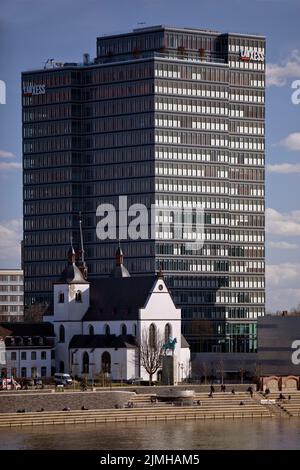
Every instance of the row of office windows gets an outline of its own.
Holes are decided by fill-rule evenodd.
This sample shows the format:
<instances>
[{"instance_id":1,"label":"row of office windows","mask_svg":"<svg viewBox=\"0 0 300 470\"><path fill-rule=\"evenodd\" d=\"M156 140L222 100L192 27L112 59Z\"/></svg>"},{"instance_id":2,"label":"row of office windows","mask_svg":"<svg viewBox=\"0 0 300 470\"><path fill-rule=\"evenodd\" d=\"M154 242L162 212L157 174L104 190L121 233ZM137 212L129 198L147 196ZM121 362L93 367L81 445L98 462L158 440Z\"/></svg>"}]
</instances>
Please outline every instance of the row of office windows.
<instances>
[{"instance_id":1,"label":"row of office windows","mask_svg":"<svg viewBox=\"0 0 300 470\"><path fill-rule=\"evenodd\" d=\"M114 98L118 98L145 95L149 95L153 93L154 89L154 85L153 80L145 80L139 81L125 82L121 84L117 84L113 85L104 83L100 84L96 87L90 87L82 90L80 96L82 101L93 101L110 99Z\"/></svg>"},{"instance_id":2,"label":"row of office windows","mask_svg":"<svg viewBox=\"0 0 300 470\"><path fill-rule=\"evenodd\" d=\"M168 112L167 111L188 113L207 114L228 115L232 117L242 117L254 119L264 119L264 107L260 106L241 104L238 105L225 102L219 102L190 99L184 99L172 97L173 98L161 97L155 97L155 110Z\"/></svg>"},{"instance_id":3,"label":"row of office windows","mask_svg":"<svg viewBox=\"0 0 300 470\"><path fill-rule=\"evenodd\" d=\"M228 71L226 67L222 67L198 66L191 66L177 65L162 63L156 63L155 70L155 76L165 78L175 78L178 82L178 79L185 80L210 81L209 82L227 83L229 78Z\"/></svg>"},{"instance_id":4,"label":"row of office windows","mask_svg":"<svg viewBox=\"0 0 300 470\"><path fill-rule=\"evenodd\" d=\"M192 164L188 163L182 164L175 163L169 164L158 163L155 167L155 174L159 176L184 176L216 178L228 178L234 180L257 181L264 181L264 170L245 168L234 168L226 166Z\"/></svg>"},{"instance_id":5,"label":"row of office windows","mask_svg":"<svg viewBox=\"0 0 300 470\"><path fill-rule=\"evenodd\" d=\"M264 243L265 238L264 235L264 230L249 230L245 229L241 230L230 229L226 230L217 228L218 229L213 229L209 227L205 226L204 229L204 233L206 242L215 241L226 241L248 243ZM177 245L173 244L170 246L174 246L174 254L178 254L176 252L176 246ZM173 254L171 251L170 254Z\"/></svg>"},{"instance_id":6,"label":"row of office windows","mask_svg":"<svg viewBox=\"0 0 300 470\"><path fill-rule=\"evenodd\" d=\"M155 185L156 192L196 192L200 194L210 193L213 194L228 194L238 196L257 196L264 197L264 188L262 184L240 183L230 183L226 181L208 181L186 180L182 178L177 180L172 178L156 178Z\"/></svg>"},{"instance_id":7,"label":"row of office windows","mask_svg":"<svg viewBox=\"0 0 300 470\"><path fill-rule=\"evenodd\" d=\"M208 196L210 197L203 197L199 196L198 200L193 202L192 207L196 207L200 210L214 209L229 210L230 204L227 198ZM170 200L170 205L168 196L160 196L158 200L156 205L158 209L164 208L163 212L167 214L173 211L177 208L190 207L184 204L185 201L178 201L178 205L176 200ZM249 205L251 202L249 200ZM166 208L169 207L169 210ZM243 203L243 201L240 202Z\"/></svg>"},{"instance_id":8,"label":"row of office windows","mask_svg":"<svg viewBox=\"0 0 300 470\"><path fill-rule=\"evenodd\" d=\"M101 67L101 66L88 70L84 70L81 77L83 84L87 83L98 84L128 81L151 78L154 74L154 68L153 63L149 62L144 62L140 63L136 62L134 65L130 64L114 64L110 67Z\"/></svg>"},{"instance_id":9,"label":"row of office windows","mask_svg":"<svg viewBox=\"0 0 300 470\"><path fill-rule=\"evenodd\" d=\"M70 228L73 226L72 221L69 214L61 215L56 214L51 216L43 217L37 217L37 216L25 218L24 223L24 230L41 230L66 228Z\"/></svg>"},{"instance_id":10,"label":"row of office windows","mask_svg":"<svg viewBox=\"0 0 300 470\"><path fill-rule=\"evenodd\" d=\"M175 271L198 272L214 272L251 273L255 273L264 272L264 261L232 261L214 260L216 261L208 260L199 260L197 259L193 260L179 259L181 260L171 259L167 259L165 258L158 261L161 265L161 269L164 271Z\"/></svg>"},{"instance_id":11,"label":"row of office windows","mask_svg":"<svg viewBox=\"0 0 300 470\"><path fill-rule=\"evenodd\" d=\"M228 166L211 165L189 164L164 164L160 163L155 166L155 175L180 176L205 177L224 178L228 178Z\"/></svg>"},{"instance_id":12,"label":"row of office windows","mask_svg":"<svg viewBox=\"0 0 300 470\"><path fill-rule=\"evenodd\" d=\"M0 284L0 292L22 292L23 290L23 285L6 285ZM23 283L23 279L21 280L17 282L19 282Z\"/></svg>"},{"instance_id":13,"label":"row of office windows","mask_svg":"<svg viewBox=\"0 0 300 470\"><path fill-rule=\"evenodd\" d=\"M211 196L207 197L204 197L199 194L198 196L191 196L183 195L185 196L177 195L169 195L159 194L156 199L156 207L161 210L170 211L174 208L196 208L201 209L205 207L216 209L228 209L228 200L225 204L225 199ZM262 205L264 201L260 201Z\"/></svg>"},{"instance_id":14,"label":"row of office windows","mask_svg":"<svg viewBox=\"0 0 300 470\"><path fill-rule=\"evenodd\" d=\"M47 88L56 87L66 86L76 82L76 73L69 70L61 70L55 69L57 70L45 71L40 74L28 74L24 75L22 83L23 87L39 85L42 83L46 85Z\"/></svg>"},{"instance_id":15,"label":"row of office windows","mask_svg":"<svg viewBox=\"0 0 300 470\"><path fill-rule=\"evenodd\" d=\"M155 120L153 114L140 114L136 115L108 117L84 122L67 120L50 122L43 124L36 124L24 125L23 134L25 138L35 138L39 137L65 135L84 133L86 134L93 133L115 132L128 130L150 128L154 126L159 127L191 129L222 132L240 133L254 135L264 135L264 128L263 124L258 124L254 125L250 122L245 122L242 126L240 123L230 122L226 119L212 118L197 118L190 116L173 117L175 115L156 115ZM264 148L262 143L256 145L249 140L241 140L238 147L236 139L232 139L230 143L230 147L241 148L250 148L261 150ZM181 139L176 141L180 143ZM242 142L245 142L243 147Z\"/></svg>"},{"instance_id":16,"label":"row of office windows","mask_svg":"<svg viewBox=\"0 0 300 470\"><path fill-rule=\"evenodd\" d=\"M92 118L108 116L113 115L132 114L150 112L154 110L154 103L153 96L138 96L134 98L119 99L117 100L107 100L98 102L88 103L89 104L84 103L82 106L82 117L91 119Z\"/></svg>"},{"instance_id":17,"label":"row of office windows","mask_svg":"<svg viewBox=\"0 0 300 470\"><path fill-rule=\"evenodd\" d=\"M23 295L0 295L0 302L22 302L23 300Z\"/></svg>"},{"instance_id":18,"label":"row of office windows","mask_svg":"<svg viewBox=\"0 0 300 470\"><path fill-rule=\"evenodd\" d=\"M39 214L39 215L55 213L55 214L64 213L70 213L74 210L74 206L72 202L72 198L67 199L66 197L61 200L53 199L55 200L47 202L45 201L37 201L29 203L25 202L24 205L24 215L35 215Z\"/></svg>"},{"instance_id":19,"label":"row of office windows","mask_svg":"<svg viewBox=\"0 0 300 470\"><path fill-rule=\"evenodd\" d=\"M22 275L10 274L12 275L4 274L0 274L0 283L6 283L10 282L15 283L19 283L23 282L23 277Z\"/></svg>"},{"instance_id":20,"label":"row of office windows","mask_svg":"<svg viewBox=\"0 0 300 470\"><path fill-rule=\"evenodd\" d=\"M137 129L132 131L111 133L94 135L87 137L81 137L61 136L32 140L32 141L28 139L24 144L24 153L39 153L66 150L81 150L96 148L102 149L108 147L120 147L136 145L148 145L154 143L154 130L141 130ZM207 145L210 145L210 136L206 136Z\"/></svg>"},{"instance_id":21,"label":"row of office windows","mask_svg":"<svg viewBox=\"0 0 300 470\"><path fill-rule=\"evenodd\" d=\"M231 122L230 125L230 132L233 133L253 134L264 135L265 129L263 124L257 124L255 125L250 122L243 122L243 124L242 125L237 123L238 122Z\"/></svg>"},{"instance_id":22,"label":"row of office windows","mask_svg":"<svg viewBox=\"0 0 300 470\"><path fill-rule=\"evenodd\" d=\"M263 71L265 70L265 66L264 62L258 62L235 60L229 60L229 67L236 69L249 70L254 70Z\"/></svg>"},{"instance_id":23,"label":"row of office windows","mask_svg":"<svg viewBox=\"0 0 300 470\"><path fill-rule=\"evenodd\" d=\"M251 103L260 103L264 104L265 100L264 92L256 89L255 91L247 89L245 90L240 89L238 90L231 91L231 93L228 98L232 101L244 102Z\"/></svg>"},{"instance_id":24,"label":"row of office windows","mask_svg":"<svg viewBox=\"0 0 300 470\"><path fill-rule=\"evenodd\" d=\"M32 263L26 267L26 276L25 289L27 292L31 290L38 291L50 291L51 293L53 280L57 279L57 278L65 267L65 262L59 264L57 261L51 262L50 259L48 263ZM150 258L141 259L136 259L128 260L127 267L130 273L137 273L154 272L154 260ZM88 262L89 273L92 275L102 274L106 275L111 272L115 264L114 260L109 261L107 260L95 261L97 260ZM50 279L36 279L41 276L53 276L52 280ZM29 279L32 275L33 279ZM158 266L157 270L159 270Z\"/></svg>"},{"instance_id":25,"label":"row of office windows","mask_svg":"<svg viewBox=\"0 0 300 470\"><path fill-rule=\"evenodd\" d=\"M210 320L241 319L245 319L245 320L258 318L264 315L264 308L261 306L242 306L238 307L230 306L224 308L223 306L201 306L198 308L195 306L189 307L183 306L184 320ZM195 328L201 328L201 324L196 325L192 325L187 321L183 321L183 334L187 334L188 330L191 334L192 330L196 334ZM190 344L190 338L189 341Z\"/></svg>"},{"instance_id":26,"label":"row of office windows","mask_svg":"<svg viewBox=\"0 0 300 470\"><path fill-rule=\"evenodd\" d=\"M56 103L60 103L60 104L65 102L69 103L73 99L77 98L78 100L77 94L74 89L69 88L53 89L47 89L47 93L38 95L27 96L23 96L22 101L23 107L29 106L46 105Z\"/></svg>"},{"instance_id":27,"label":"row of office windows","mask_svg":"<svg viewBox=\"0 0 300 470\"><path fill-rule=\"evenodd\" d=\"M166 131L160 130L155 130L155 143L171 144L194 145L205 146L228 147L228 143L229 141L227 135L206 134L194 131L195 132L181 131L180 132L171 130Z\"/></svg>"},{"instance_id":28,"label":"row of office windows","mask_svg":"<svg viewBox=\"0 0 300 470\"><path fill-rule=\"evenodd\" d=\"M230 148L235 149L255 150L259 151L263 151L265 147L264 141L263 140L259 138L241 137L238 138L234 136L230 136L232 137L229 140L229 144ZM214 145L214 139L212 139L212 145Z\"/></svg>"},{"instance_id":29,"label":"row of office windows","mask_svg":"<svg viewBox=\"0 0 300 470\"><path fill-rule=\"evenodd\" d=\"M174 294L174 299L175 303L182 305L183 304L205 304L212 303L221 304L219 303L228 304L264 304L265 300L265 297L262 291L254 292L229 292L219 290L215 292L208 291L204 291L190 292L186 291L179 293Z\"/></svg>"},{"instance_id":30,"label":"row of office windows","mask_svg":"<svg viewBox=\"0 0 300 470\"><path fill-rule=\"evenodd\" d=\"M176 292L175 289L182 289L191 288L195 289L204 288L210 288L217 289L223 287L231 287L231 281L233 287L246 288L264 288L264 276L250 276L244 275L240 277L232 276L233 275L219 276L212 275L206 276L185 276L175 275L171 277L166 276L166 280L168 287L173 288L172 292Z\"/></svg>"},{"instance_id":31,"label":"row of office windows","mask_svg":"<svg viewBox=\"0 0 300 470\"><path fill-rule=\"evenodd\" d=\"M124 82L121 87L120 84L111 85L105 84L101 84L96 87L90 87L81 89L79 88L66 88L60 89L58 88L48 89L46 94L27 96L23 96L23 107L29 106L44 105L74 101L80 102L93 101L106 99L118 98L153 94L154 89L153 80L148 80L150 81Z\"/></svg>"},{"instance_id":32,"label":"row of office windows","mask_svg":"<svg viewBox=\"0 0 300 470\"><path fill-rule=\"evenodd\" d=\"M163 32L160 33L140 34L136 36L134 35L119 37L117 41L116 38L109 39L104 37L99 38L97 41L97 57L109 56L119 54L127 54L132 52L137 49L142 51L146 50L161 49L163 42Z\"/></svg>"},{"instance_id":33,"label":"row of office windows","mask_svg":"<svg viewBox=\"0 0 300 470\"><path fill-rule=\"evenodd\" d=\"M56 103L53 105L43 106L26 108L23 112L23 122L25 123L37 121L64 119L75 117L78 115L80 116L80 107L77 105L72 105L68 103Z\"/></svg>"},{"instance_id":34,"label":"row of office windows","mask_svg":"<svg viewBox=\"0 0 300 470\"><path fill-rule=\"evenodd\" d=\"M251 87L255 88L259 87L260 88L264 88L265 84L265 75L262 71L261 73L255 72L248 72L244 71L242 74L240 71L231 71L229 75L230 75L229 81L230 85L236 86Z\"/></svg>"},{"instance_id":35,"label":"row of office windows","mask_svg":"<svg viewBox=\"0 0 300 470\"><path fill-rule=\"evenodd\" d=\"M53 170L49 169L45 170L38 170L29 172L25 172L24 179L24 184L35 184L50 183L66 181L66 182L98 180L136 177L153 176L153 163L148 163L143 161L141 162L137 162L133 165L129 165L125 163L116 165L105 165L81 168L83 167L73 168L60 168Z\"/></svg>"},{"instance_id":36,"label":"row of office windows","mask_svg":"<svg viewBox=\"0 0 300 470\"><path fill-rule=\"evenodd\" d=\"M191 281L190 283L185 280L185 282L176 281L176 285L177 289L179 287L197 287L197 290L193 290L189 291L188 295L193 297L198 295L198 289L200 288L211 288L215 290L224 287L232 288L249 289L264 289L265 285L265 281L264 277L248 277L250 276L237 277L229 276L227 281L227 285L223 286L225 284L217 280L219 279L214 277L209 277L203 278L193 286ZM174 291L175 295L181 295L180 291ZM183 293L187 291L184 289Z\"/></svg>"},{"instance_id":37,"label":"row of office windows","mask_svg":"<svg viewBox=\"0 0 300 470\"><path fill-rule=\"evenodd\" d=\"M22 305L18 304L19 305L0 305L0 313L18 312L23 312L23 296L22 299L18 302L22 302Z\"/></svg>"},{"instance_id":38,"label":"row of office windows","mask_svg":"<svg viewBox=\"0 0 300 470\"><path fill-rule=\"evenodd\" d=\"M225 103L216 103L212 101L205 101L182 99L168 98L164 98L160 97L155 99L155 111L168 111L182 113L180 112L187 113L207 114L228 115L228 105Z\"/></svg>"},{"instance_id":39,"label":"row of office windows","mask_svg":"<svg viewBox=\"0 0 300 470\"><path fill-rule=\"evenodd\" d=\"M214 131L223 132L228 131L228 119L208 118L192 118L191 116L175 117L172 115L169 116L165 115L156 115L155 122L155 127L166 127L170 128L172 127L188 129L198 129L210 131Z\"/></svg>"},{"instance_id":40,"label":"row of office windows","mask_svg":"<svg viewBox=\"0 0 300 470\"><path fill-rule=\"evenodd\" d=\"M250 52L255 51L264 53L265 52L264 43L260 40L251 40L243 38L243 39L239 38L233 39L235 38L230 38L230 42L228 46L228 51L231 52L239 52L245 48L247 48Z\"/></svg>"},{"instance_id":41,"label":"row of office windows","mask_svg":"<svg viewBox=\"0 0 300 470\"><path fill-rule=\"evenodd\" d=\"M185 149L170 147L169 148L157 146L155 150L155 158L158 159L194 161L205 162L227 162L238 165L250 165L259 166L264 165L264 161L263 154L242 153L232 152L224 151L222 152L214 150L190 149Z\"/></svg>"},{"instance_id":42,"label":"row of office windows","mask_svg":"<svg viewBox=\"0 0 300 470\"><path fill-rule=\"evenodd\" d=\"M72 165L88 165L107 164L126 162L137 162L141 160L153 159L154 158L164 160L181 160L198 162L221 162L239 165L264 166L264 158L262 153L252 153L232 151L229 154L228 150L218 150L190 148L178 148L170 146L156 147L154 152L153 146L143 146L141 147L131 147L101 150L86 152L74 152L66 151L64 152L39 153L33 156L24 156L24 169L37 168L45 168L59 166L65 166L69 168ZM33 151L32 145L29 150Z\"/></svg>"},{"instance_id":43,"label":"row of office windows","mask_svg":"<svg viewBox=\"0 0 300 470\"><path fill-rule=\"evenodd\" d=\"M264 238L263 223L261 230L250 230L247 228L242 228L244 230L219 228L213 228L209 226L204 227L205 238L206 242L223 241L228 241L246 243L264 243ZM42 231L35 233L25 233L24 241L27 247L33 247L26 250L26 253L32 252L36 246L48 244L51 245L62 245L59 254L58 259L64 258L70 238L70 230L65 229L58 231ZM89 242L94 242L95 244L93 248L89 245L86 247L89 257L96 257L103 252L103 256L104 258L108 256L113 257L115 249L115 247L113 248L113 252L108 255L107 253L102 251L106 245L100 244L96 236L95 229L91 230L85 230L84 235L84 239ZM137 243L136 246L139 247L139 252L135 253L134 248L130 245L126 246L126 253L128 256L135 255L142 256L145 248L145 255L149 254L146 247ZM35 256L37 260L39 256L50 260L53 254L52 248L49 248L47 254L44 255L39 251L37 255L29 255L27 256ZM53 247L53 250L59 249Z\"/></svg>"},{"instance_id":44,"label":"row of office windows","mask_svg":"<svg viewBox=\"0 0 300 470\"><path fill-rule=\"evenodd\" d=\"M258 258L260 259L264 257L264 247L260 246L233 246L229 247L226 245L221 245L205 244L199 251L196 255L202 256L225 257L254 258ZM177 256L180 255L190 254L188 249L183 245L177 244L179 243L174 243L174 248L169 244L159 244L157 251L158 254L164 254Z\"/></svg>"},{"instance_id":45,"label":"row of office windows","mask_svg":"<svg viewBox=\"0 0 300 470\"><path fill-rule=\"evenodd\" d=\"M19 313L23 314L23 299L22 301L22 305L0 305L0 313L4 313L8 314L13 313ZM8 321L9 323L10 319L8 318L6 319L1 319L1 321Z\"/></svg>"},{"instance_id":46,"label":"row of office windows","mask_svg":"<svg viewBox=\"0 0 300 470\"><path fill-rule=\"evenodd\" d=\"M130 162L137 162L141 160L154 159L154 154L153 147L149 146L145 146L141 147L135 147L111 149L100 149L96 151L82 152L69 151L61 152L51 152L51 154L37 154L33 156L25 156L23 161L24 163L24 169L37 168L43 168L63 166L82 165L86 166L89 165L106 164Z\"/></svg>"}]
</instances>

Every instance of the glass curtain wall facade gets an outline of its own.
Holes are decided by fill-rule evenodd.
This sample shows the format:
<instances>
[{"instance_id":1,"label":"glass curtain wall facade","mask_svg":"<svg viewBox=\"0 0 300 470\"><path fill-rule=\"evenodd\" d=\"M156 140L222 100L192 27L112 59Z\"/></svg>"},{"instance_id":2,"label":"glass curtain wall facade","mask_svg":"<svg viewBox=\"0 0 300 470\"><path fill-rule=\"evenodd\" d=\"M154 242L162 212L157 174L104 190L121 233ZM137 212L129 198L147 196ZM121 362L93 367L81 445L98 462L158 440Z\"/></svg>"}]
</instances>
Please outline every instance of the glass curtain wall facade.
<instances>
[{"instance_id":1,"label":"glass curtain wall facade","mask_svg":"<svg viewBox=\"0 0 300 470\"><path fill-rule=\"evenodd\" d=\"M264 65L265 41L264 37L197 30L155 27L136 30L128 34L97 38L97 59L85 64L56 64L51 68L23 73L24 203L24 250L25 294L27 303L50 301L52 285L64 267L67 248L72 235L75 246L79 246L79 212L82 212L85 253L90 278L107 275L113 266L117 240L99 241L96 236L96 208L102 203L112 204L118 209L120 195L127 197L127 206L141 202L149 209L154 203L157 207L155 236L140 240L121 240L128 270L133 275L152 274L162 268L175 302L182 310L184 331L193 352L252 352L256 350L256 321L264 312ZM182 207L203 208L205 238L203 247L196 253L189 251L178 233L171 211ZM116 223L123 227L122 209Z\"/></svg>"}]
</instances>

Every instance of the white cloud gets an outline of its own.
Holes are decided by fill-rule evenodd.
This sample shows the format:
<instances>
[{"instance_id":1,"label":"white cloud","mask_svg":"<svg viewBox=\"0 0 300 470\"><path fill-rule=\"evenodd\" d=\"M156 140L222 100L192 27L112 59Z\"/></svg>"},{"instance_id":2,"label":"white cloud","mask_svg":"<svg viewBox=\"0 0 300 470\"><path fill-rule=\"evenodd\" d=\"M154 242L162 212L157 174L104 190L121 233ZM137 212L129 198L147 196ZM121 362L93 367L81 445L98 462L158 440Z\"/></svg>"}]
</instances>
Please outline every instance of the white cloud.
<instances>
[{"instance_id":1,"label":"white cloud","mask_svg":"<svg viewBox=\"0 0 300 470\"><path fill-rule=\"evenodd\" d=\"M271 164L267 165L267 170L272 173L287 174L291 174L300 173L300 163L284 163L282 164Z\"/></svg>"},{"instance_id":2,"label":"white cloud","mask_svg":"<svg viewBox=\"0 0 300 470\"><path fill-rule=\"evenodd\" d=\"M266 211L266 232L271 234L289 236L300 236L300 210L295 210L288 213L281 213L275 209L267 208Z\"/></svg>"},{"instance_id":3,"label":"white cloud","mask_svg":"<svg viewBox=\"0 0 300 470\"><path fill-rule=\"evenodd\" d=\"M6 151L4 150L0 150L0 158L15 158L15 155L11 152Z\"/></svg>"},{"instance_id":4,"label":"white cloud","mask_svg":"<svg viewBox=\"0 0 300 470\"><path fill-rule=\"evenodd\" d=\"M294 243L291 243L283 241L270 241L268 244L270 248L285 249L294 249L298 248L298 245Z\"/></svg>"},{"instance_id":5,"label":"white cloud","mask_svg":"<svg viewBox=\"0 0 300 470\"><path fill-rule=\"evenodd\" d=\"M267 86L284 86L288 79L299 78L300 76L300 52L297 50L293 50L289 56L283 61L280 64L268 63L266 69Z\"/></svg>"},{"instance_id":6,"label":"white cloud","mask_svg":"<svg viewBox=\"0 0 300 470\"><path fill-rule=\"evenodd\" d=\"M295 151L300 150L300 132L295 132L288 135L288 136L279 142L279 146L280 145L288 149L289 150Z\"/></svg>"},{"instance_id":7,"label":"white cloud","mask_svg":"<svg viewBox=\"0 0 300 470\"><path fill-rule=\"evenodd\" d=\"M0 222L0 263L1 267L7 266L8 267L19 267L21 259L21 248L20 243L23 237L22 232L22 219L20 218Z\"/></svg>"},{"instance_id":8,"label":"white cloud","mask_svg":"<svg viewBox=\"0 0 300 470\"><path fill-rule=\"evenodd\" d=\"M21 170L22 168L22 164L17 162L0 162L0 171L11 170Z\"/></svg>"},{"instance_id":9,"label":"white cloud","mask_svg":"<svg viewBox=\"0 0 300 470\"><path fill-rule=\"evenodd\" d=\"M267 290L266 301L267 299L267 311L273 312L290 310L296 307L300 304L300 288L281 288L277 287L275 288L271 288Z\"/></svg>"},{"instance_id":10,"label":"white cloud","mask_svg":"<svg viewBox=\"0 0 300 470\"><path fill-rule=\"evenodd\" d=\"M300 303L300 285L299 281L300 277L300 263L279 263L281 264L266 265L266 283L267 293L266 297L267 301L267 310L275 311L280 310L289 310Z\"/></svg>"},{"instance_id":11,"label":"white cloud","mask_svg":"<svg viewBox=\"0 0 300 470\"><path fill-rule=\"evenodd\" d=\"M276 265L266 265L266 275L267 283L269 287L273 287L280 286L278 287L296 288L300 288L299 284L300 274L300 263L281 263ZM296 284L294 286L293 283L295 280Z\"/></svg>"}]
</instances>

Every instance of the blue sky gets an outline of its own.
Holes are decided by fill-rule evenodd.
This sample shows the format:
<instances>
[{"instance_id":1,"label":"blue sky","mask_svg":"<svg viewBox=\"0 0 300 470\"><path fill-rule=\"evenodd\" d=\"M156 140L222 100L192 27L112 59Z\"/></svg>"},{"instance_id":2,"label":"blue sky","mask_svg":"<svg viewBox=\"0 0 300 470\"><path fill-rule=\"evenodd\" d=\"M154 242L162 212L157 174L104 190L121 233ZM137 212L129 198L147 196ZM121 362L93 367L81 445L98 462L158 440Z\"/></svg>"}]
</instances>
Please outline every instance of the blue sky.
<instances>
[{"instance_id":1,"label":"blue sky","mask_svg":"<svg viewBox=\"0 0 300 470\"><path fill-rule=\"evenodd\" d=\"M0 21L0 80L6 81L7 91L6 104L0 106L0 267L12 267L20 264L19 243L22 237L22 200L20 74L24 70L41 67L48 58L70 61L80 61L85 51L95 55L96 37L101 34L128 31L142 22L149 26L159 24L205 28L228 32L244 32L264 34L267 40L268 85L267 90L266 148L267 266L267 308L272 310L292 308L300 303L300 104L296 105L291 102L291 85L294 80L300 80L300 0L188 0L72 0L1 0Z\"/></svg>"}]
</instances>

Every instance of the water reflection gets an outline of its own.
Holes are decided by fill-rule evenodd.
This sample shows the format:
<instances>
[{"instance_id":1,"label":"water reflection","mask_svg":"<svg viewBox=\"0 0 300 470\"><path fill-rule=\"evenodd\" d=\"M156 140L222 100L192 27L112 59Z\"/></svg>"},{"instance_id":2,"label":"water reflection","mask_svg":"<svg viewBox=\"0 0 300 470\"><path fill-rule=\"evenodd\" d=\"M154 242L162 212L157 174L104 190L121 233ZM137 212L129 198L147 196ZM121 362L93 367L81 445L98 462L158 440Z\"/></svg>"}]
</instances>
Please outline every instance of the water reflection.
<instances>
[{"instance_id":1,"label":"water reflection","mask_svg":"<svg viewBox=\"0 0 300 470\"><path fill-rule=\"evenodd\" d=\"M267 420L189 421L171 421L167 423L160 423L124 424L126 423L100 425L54 426L8 430L0 430L0 449L89 449L106 450L129 449L168 449L172 450L199 449L300 449L300 431L298 419L265 419Z\"/></svg>"}]
</instances>

